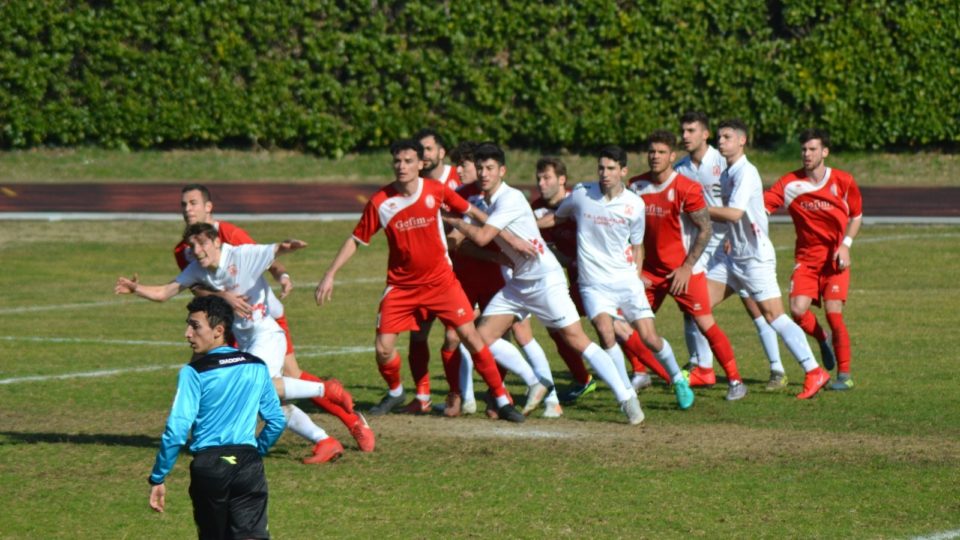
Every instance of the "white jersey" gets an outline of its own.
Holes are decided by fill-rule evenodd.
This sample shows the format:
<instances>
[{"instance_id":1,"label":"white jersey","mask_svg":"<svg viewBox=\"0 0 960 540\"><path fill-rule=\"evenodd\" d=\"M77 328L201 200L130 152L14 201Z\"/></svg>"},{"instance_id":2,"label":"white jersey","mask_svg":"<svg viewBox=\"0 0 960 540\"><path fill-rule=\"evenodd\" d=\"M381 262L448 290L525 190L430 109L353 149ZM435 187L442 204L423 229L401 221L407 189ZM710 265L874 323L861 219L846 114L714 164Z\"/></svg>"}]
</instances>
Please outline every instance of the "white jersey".
<instances>
[{"instance_id":1,"label":"white jersey","mask_svg":"<svg viewBox=\"0 0 960 540\"><path fill-rule=\"evenodd\" d=\"M719 207L723 206L720 177L727 168L726 160L713 146L709 145L699 166L695 165L689 154L673 165L675 171L699 183L703 188L704 198L709 207ZM711 238L702 255L698 264L705 266L706 262L723 243L724 231L714 226Z\"/></svg>"},{"instance_id":2,"label":"white jersey","mask_svg":"<svg viewBox=\"0 0 960 540\"><path fill-rule=\"evenodd\" d=\"M776 260L775 251L768 235L768 218L764 205L762 181L756 167L750 163L744 154L721 175L721 195L724 206L744 211L738 222L714 222L714 226L725 230L731 243L730 259L736 260L754 259L759 260Z\"/></svg>"},{"instance_id":3,"label":"white jersey","mask_svg":"<svg viewBox=\"0 0 960 540\"><path fill-rule=\"evenodd\" d=\"M539 255L534 258L526 258L511 247L498 235L494 240L513 264L513 278L527 280L540 278L552 272L562 271L562 267L550 249L548 249L538 227L532 210L523 193L503 182L490 197L488 203L485 198L480 200L477 207L488 215L487 224L502 230L506 230L518 237L529 241L537 248Z\"/></svg>"},{"instance_id":4,"label":"white jersey","mask_svg":"<svg viewBox=\"0 0 960 540\"><path fill-rule=\"evenodd\" d=\"M642 245L645 225L645 204L642 198L625 188L614 199L607 199L603 194L598 182L577 184L570 196L563 201L555 213L557 217L575 219L577 226L577 258L580 284L586 286L591 285L610 284L639 279L637 267L633 257L633 245Z\"/></svg>"},{"instance_id":5,"label":"white jersey","mask_svg":"<svg viewBox=\"0 0 960 540\"><path fill-rule=\"evenodd\" d=\"M269 287L263 275L275 259L275 244L266 245L254 244L235 246L222 243L221 254L217 269L213 271L203 268L195 259L174 280L185 288L200 284L212 289L246 296L248 304L252 306L252 313L248 318L235 317L233 327L234 334L242 348L253 339L254 334L262 332L282 331L268 312L266 305Z\"/></svg>"}]
</instances>

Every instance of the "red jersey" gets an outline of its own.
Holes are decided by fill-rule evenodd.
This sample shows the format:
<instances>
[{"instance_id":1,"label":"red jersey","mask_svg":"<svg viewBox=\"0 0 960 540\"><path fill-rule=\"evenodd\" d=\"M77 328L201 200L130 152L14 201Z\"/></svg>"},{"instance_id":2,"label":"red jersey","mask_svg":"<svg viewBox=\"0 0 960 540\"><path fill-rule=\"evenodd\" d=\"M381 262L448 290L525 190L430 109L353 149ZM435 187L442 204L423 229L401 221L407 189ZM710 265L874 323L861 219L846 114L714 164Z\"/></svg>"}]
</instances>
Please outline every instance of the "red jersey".
<instances>
[{"instance_id":1,"label":"red jersey","mask_svg":"<svg viewBox=\"0 0 960 540\"><path fill-rule=\"evenodd\" d=\"M852 176L844 171L827 168L823 179L816 184L810 180L803 169L794 171L780 178L764 195L764 201L767 212L772 213L785 205L794 223L796 233L795 258L799 262L820 263L829 260L840 246L845 235L849 219L862 216L862 199L859 189Z\"/></svg>"},{"instance_id":2,"label":"red jersey","mask_svg":"<svg viewBox=\"0 0 960 540\"><path fill-rule=\"evenodd\" d=\"M439 208L443 203L456 212L463 213L469 208L469 203L445 185L433 179L419 177L417 190L409 197L398 192L392 183L377 191L366 205L360 220L353 231L353 238L366 246L375 233L382 228L387 236L389 250L387 284L401 287L412 287L436 283L453 277Z\"/></svg>"},{"instance_id":3,"label":"red jersey","mask_svg":"<svg viewBox=\"0 0 960 540\"><path fill-rule=\"evenodd\" d=\"M438 179L442 183L444 184L452 190L457 190L462 184L456 167L449 165L444 165L443 171Z\"/></svg>"},{"instance_id":4,"label":"red jersey","mask_svg":"<svg viewBox=\"0 0 960 540\"><path fill-rule=\"evenodd\" d=\"M219 239L224 243L236 246L246 244L254 244L255 242L246 231L228 222L215 222L214 225L218 232ZM183 270L194 258L188 244L182 241L174 247L174 255L179 269Z\"/></svg>"},{"instance_id":5,"label":"red jersey","mask_svg":"<svg viewBox=\"0 0 960 540\"><path fill-rule=\"evenodd\" d=\"M645 204L646 219L645 223L644 246L645 253L642 270L656 276L665 276L683 264L687 257L693 241L700 231L687 214L707 208L701 184L675 172L668 180L661 184L653 183L650 171L629 180L629 188L642 198Z\"/></svg>"},{"instance_id":6,"label":"red jersey","mask_svg":"<svg viewBox=\"0 0 960 540\"><path fill-rule=\"evenodd\" d=\"M504 286L500 265L495 262L481 260L471 256L455 253L453 259L453 269L462 286L468 291L485 291L496 292ZM470 184L460 186L457 192L461 197L469 201L474 197L482 197L483 194L478 181ZM490 242L484 249L495 252L500 251L495 242Z\"/></svg>"},{"instance_id":7,"label":"red jersey","mask_svg":"<svg viewBox=\"0 0 960 540\"><path fill-rule=\"evenodd\" d=\"M573 220L569 220L553 227L540 230L541 234L548 246L552 247L555 252L559 252L562 256L558 258L565 267L571 266L575 267L577 259L577 223ZM551 206L541 196L531 202L531 207L537 219L542 216L544 210L556 210L558 206ZM571 191L565 187L564 198L568 197ZM575 277L571 276L571 282L576 282Z\"/></svg>"}]
</instances>

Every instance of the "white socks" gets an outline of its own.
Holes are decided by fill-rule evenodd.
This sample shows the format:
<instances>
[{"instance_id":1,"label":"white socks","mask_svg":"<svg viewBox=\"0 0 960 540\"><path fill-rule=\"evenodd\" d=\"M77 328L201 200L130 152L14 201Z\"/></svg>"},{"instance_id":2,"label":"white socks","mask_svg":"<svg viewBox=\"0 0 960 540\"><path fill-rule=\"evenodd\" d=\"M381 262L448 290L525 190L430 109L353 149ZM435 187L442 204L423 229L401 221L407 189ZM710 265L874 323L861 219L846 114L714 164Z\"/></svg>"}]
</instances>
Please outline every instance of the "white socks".
<instances>
[{"instance_id":1,"label":"white socks","mask_svg":"<svg viewBox=\"0 0 960 540\"><path fill-rule=\"evenodd\" d=\"M284 404L282 408L287 419L287 429L314 443L329 437L325 431L314 423L309 416L295 405L291 404Z\"/></svg>"},{"instance_id":2,"label":"white socks","mask_svg":"<svg viewBox=\"0 0 960 540\"><path fill-rule=\"evenodd\" d=\"M503 339L499 339L488 346L497 363L521 377L527 386L535 385L539 380L531 367L517 348L512 344Z\"/></svg>"},{"instance_id":3,"label":"white socks","mask_svg":"<svg viewBox=\"0 0 960 540\"><path fill-rule=\"evenodd\" d=\"M318 397L323 397L325 388L323 383L303 380L289 377L282 377L284 389L284 395L280 397L285 400L291 400Z\"/></svg>"},{"instance_id":4,"label":"white socks","mask_svg":"<svg viewBox=\"0 0 960 540\"><path fill-rule=\"evenodd\" d=\"M592 341L583 352L582 356L591 366L597 374L611 389L614 393L618 404L631 398L635 393L629 384L624 384L612 359L604 350L594 343Z\"/></svg>"},{"instance_id":5,"label":"white socks","mask_svg":"<svg viewBox=\"0 0 960 540\"><path fill-rule=\"evenodd\" d=\"M788 349L801 365L806 373L818 367L818 364L808 343L804 332L789 316L783 314L769 324L780 335Z\"/></svg>"},{"instance_id":6,"label":"white socks","mask_svg":"<svg viewBox=\"0 0 960 540\"><path fill-rule=\"evenodd\" d=\"M460 343L459 348L461 356L461 361L459 375L462 399L463 402L475 401L473 381L473 372L474 366L471 355L464 345Z\"/></svg>"},{"instance_id":7,"label":"white socks","mask_svg":"<svg viewBox=\"0 0 960 540\"><path fill-rule=\"evenodd\" d=\"M781 361L780 355L779 344L777 340L777 332L767 323L765 318L762 315L754 320L754 321L761 344L770 363L770 369L777 372L784 373L784 368Z\"/></svg>"},{"instance_id":8,"label":"white socks","mask_svg":"<svg viewBox=\"0 0 960 540\"><path fill-rule=\"evenodd\" d=\"M693 317L686 314L684 316L684 335L689 354L694 363L706 369L712 369L713 365L713 355L708 341L705 336L701 333Z\"/></svg>"},{"instance_id":9,"label":"white socks","mask_svg":"<svg viewBox=\"0 0 960 540\"><path fill-rule=\"evenodd\" d=\"M632 386L631 380L627 372L625 364L625 358L622 350L619 345L616 344L612 347L604 350L610 357L614 364L620 377L625 382L623 384Z\"/></svg>"},{"instance_id":10,"label":"white socks","mask_svg":"<svg viewBox=\"0 0 960 540\"><path fill-rule=\"evenodd\" d=\"M661 337L663 345L660 351L652 351L656 359L658 360L668 373L671 379L673 383L681 377L680 369L676 361L674 353L670 344L666 339Z\"/></svg>"},{"instance_id":11,"label":"white socks","mask_svg":"<svg viewBox=\"0 0 960 540\"><path fill-rule=\"evenodd\" d=\"M545 397L545 401L553 403L560 403L554 387L554 382L547 357L543 349L534 338L530 342L523 346L523 351L532 366L533 369L540 382L546 386L551 387L550 393Z\"/></svg>"}]
</instances>

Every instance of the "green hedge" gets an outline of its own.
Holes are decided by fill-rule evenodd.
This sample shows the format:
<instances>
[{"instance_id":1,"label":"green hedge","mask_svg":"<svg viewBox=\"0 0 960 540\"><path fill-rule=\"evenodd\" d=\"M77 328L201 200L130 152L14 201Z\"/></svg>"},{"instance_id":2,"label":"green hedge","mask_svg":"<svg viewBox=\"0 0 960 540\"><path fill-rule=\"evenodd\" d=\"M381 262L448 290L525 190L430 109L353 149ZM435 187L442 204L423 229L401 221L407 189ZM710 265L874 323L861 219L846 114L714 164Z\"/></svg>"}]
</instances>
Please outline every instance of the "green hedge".
<instances>
[{"instance_id":1,"label":"green hedge","mask_svg":"<svg viewBox=\"0 0 960 540\"><path fill-rule=\"evenodd\" d=\"M253 144L304 149L327 155L380 147L425 125L435 126L453 138L492 138L514 146L582 149L613 141L633 147L652 129L675 126L680 111L699 107L714 117L741 116L752 126L756 140L773 142L791 139L799 128L816 123L830 128L838 145L850 148L951 144L960 140L960 3L950 0L848 2L839 0L614 2L605 0L565 1L310 1L306 0L212 1L127 0L81 2L24 0L0 3L0 147L91 144L140 148L218 144Z\"/></svg>"}]
</instances>

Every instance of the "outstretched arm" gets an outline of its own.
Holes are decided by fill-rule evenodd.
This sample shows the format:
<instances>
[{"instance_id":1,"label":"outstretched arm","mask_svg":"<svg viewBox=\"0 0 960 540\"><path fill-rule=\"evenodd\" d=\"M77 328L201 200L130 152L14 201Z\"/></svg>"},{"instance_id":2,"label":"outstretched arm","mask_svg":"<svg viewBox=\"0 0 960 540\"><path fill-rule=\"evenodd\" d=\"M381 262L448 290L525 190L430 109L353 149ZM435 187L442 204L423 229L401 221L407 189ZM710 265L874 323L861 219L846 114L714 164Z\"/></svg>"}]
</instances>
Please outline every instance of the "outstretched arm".
<instances>
[{"instance_id":1,"label":"outstretched arm","mask_svg":"<svg viewBox=\"0 0 960 540\"><path fill-rule=\"evenodd\" d=\"M119 277L116 282L114 290L115 294L133 294L152 301L159 302L163 302L173 297L185 288L177 282L173 281L164 285L143 285L139 283L137 274L133 278Z\"/></svg>"},{"instance_id":2,"label":"outstretched arm","mask_svg":"<svg viewBox=\"0 0 960 540\"><path fill-rule=\"evenodd\" d=\"M284 298L293 290L294 286L289 274L288 274L284 265L278 261L274 261L270 268L268 270L275 280L281 287L280 299Z\"/></svg>"},{"instance_id":3,"label":"outstretched arm","mask_svg":"<svg viewBox=\"0 0 960 540\"><path fill-rule=\"evenodd\" d=\"M355 238L351 236L344 242L327 271L318 285L315 292L315 297L317 304L322 306L325 302L330 300L332 296L335 275L340 268L345 265L356 252L358 248L358 242Z\"/></svg>"},{"instance_id":4,"label":"outstretched arm","mask_svg":"<svg viewBox=\"0 0 960 540\"><path fill-rule=\"evenodd\" d=\"M709 207L708 210L710 219L714 221L723 222L735 222L740 220L744 213L744 210L731 207Z\"/></svg>"}]
</instances>

